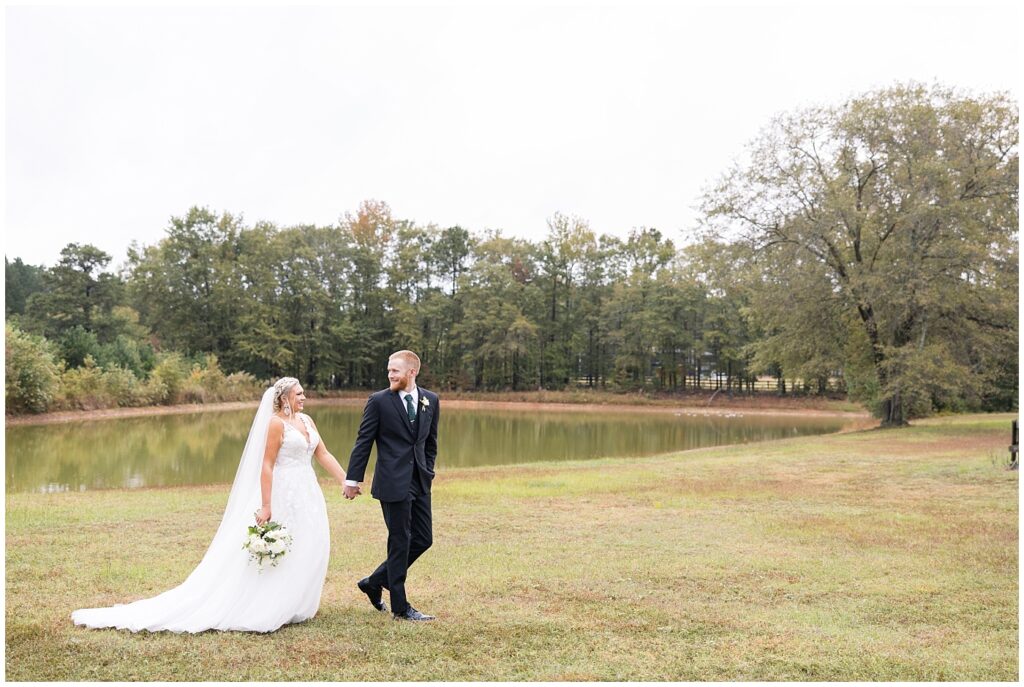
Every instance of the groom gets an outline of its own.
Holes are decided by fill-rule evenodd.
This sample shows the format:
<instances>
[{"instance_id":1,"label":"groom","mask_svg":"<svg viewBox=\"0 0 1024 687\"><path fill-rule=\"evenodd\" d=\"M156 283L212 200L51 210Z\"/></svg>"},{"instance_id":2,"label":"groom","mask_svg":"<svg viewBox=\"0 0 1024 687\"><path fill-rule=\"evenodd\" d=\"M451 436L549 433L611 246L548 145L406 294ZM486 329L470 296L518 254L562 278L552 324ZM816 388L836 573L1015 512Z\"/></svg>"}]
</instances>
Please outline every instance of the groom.
<instances>
[{"instance_id":1,"label":"groom","mask_svg":"<svg viewBox=\"0 0 1024 687\"><path fill-rule=\"evenodd\" d=\"M437 452L437 436L439 409L438 397L434 393L418 387L415 382L421 362L415 353L404 350L393 353L388 362L389 388L372 394L368 399L350 458L344 490L346 499L354 499L359 495L372 444L376 442L378 455L370 494L380 502L388 532L387 559L357 585L378 611L387 612L387 606L382 599L382 589L389 589L394 619L423 622L436 619L418 611L408 603L405 588L407 569L432 543L431 486Z\"/></svg>"}]
</instances>

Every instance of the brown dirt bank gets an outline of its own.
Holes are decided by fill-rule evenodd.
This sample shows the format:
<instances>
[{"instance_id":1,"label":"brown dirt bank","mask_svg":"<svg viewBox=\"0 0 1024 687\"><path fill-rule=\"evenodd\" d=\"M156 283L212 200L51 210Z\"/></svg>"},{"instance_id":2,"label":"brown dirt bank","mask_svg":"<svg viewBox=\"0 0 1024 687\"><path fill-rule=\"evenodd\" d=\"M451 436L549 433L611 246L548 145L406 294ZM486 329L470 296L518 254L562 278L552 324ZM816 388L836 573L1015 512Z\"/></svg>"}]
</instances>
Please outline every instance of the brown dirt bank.
<instances>
[{"instance_id":1,"label":"brown dirt bank","mask_svg":"<svg viewBox=\"0 0 1024 687\"><path fill-rule=\"evenodd\" d=\"M573 402L514 400L474 400L463 398L452 399L442 394L445 408L511 410L552 412L635 413L681 413L703 415L720 415L733 413L755 415L792 415L862 419L861 427L870 426L874 423L867 413L824 408L804 407L771 402L782 400L774 397L755 398L716 399L711 407L701 398L658 399L650 404L616 403L613 396L606 396L587 402ZM5 418L5 426L38 425L162 415L239 410L256 407L257 400L203 404L189 404L54 412L35 415L9 416ZM366 393L348 397L310 398L306 409L314 414L316 406L361 405L365 402Z\"/></svg>"}]
</instances>

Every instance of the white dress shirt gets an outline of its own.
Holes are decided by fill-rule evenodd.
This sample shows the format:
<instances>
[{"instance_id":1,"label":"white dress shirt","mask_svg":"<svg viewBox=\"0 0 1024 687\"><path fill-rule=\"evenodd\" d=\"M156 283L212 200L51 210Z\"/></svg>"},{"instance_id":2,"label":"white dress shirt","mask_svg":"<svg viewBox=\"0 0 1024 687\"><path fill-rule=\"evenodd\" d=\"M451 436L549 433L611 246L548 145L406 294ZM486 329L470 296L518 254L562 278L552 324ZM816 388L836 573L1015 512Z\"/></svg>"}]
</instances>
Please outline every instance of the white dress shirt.
<instances>
[{"instance_id":1,"label":"white dress shirt","mask_svg":"<svg viewBox=\"0 0 1024 687\"><path fill-rule=\"evenodd\" d=\"M407 407L406 400L406 396L412 396L413 402L413 407L417 409L417 418L419 410L417 405L418 401L418 387L414 387L413 392L399 391L399 395L402 401L403 407Z\"/></svg>"}]
</instances>

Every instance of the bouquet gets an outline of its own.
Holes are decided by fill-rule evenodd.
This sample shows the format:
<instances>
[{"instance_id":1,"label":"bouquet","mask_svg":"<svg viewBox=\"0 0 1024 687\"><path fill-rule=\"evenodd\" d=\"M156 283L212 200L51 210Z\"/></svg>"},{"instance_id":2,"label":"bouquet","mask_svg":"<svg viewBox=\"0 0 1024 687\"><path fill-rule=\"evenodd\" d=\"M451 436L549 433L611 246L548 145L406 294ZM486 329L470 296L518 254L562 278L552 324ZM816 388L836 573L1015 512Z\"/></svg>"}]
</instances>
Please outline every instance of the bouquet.
<instances>
[{"instance_id":1,"label":"bouquet","mask_svg":"<svg viewBox=\"0 0 1024 687\"><path fill-rule=\"evenodd\" d=\"M248 550L250 560L255 562L261 573L267 562L276 567L279 559L283 557L291 547L292 537L286 527L274 521L269 521L261 525L252 525L248 527L248 536L241 548Z\"/></svg>"}]
</instances>

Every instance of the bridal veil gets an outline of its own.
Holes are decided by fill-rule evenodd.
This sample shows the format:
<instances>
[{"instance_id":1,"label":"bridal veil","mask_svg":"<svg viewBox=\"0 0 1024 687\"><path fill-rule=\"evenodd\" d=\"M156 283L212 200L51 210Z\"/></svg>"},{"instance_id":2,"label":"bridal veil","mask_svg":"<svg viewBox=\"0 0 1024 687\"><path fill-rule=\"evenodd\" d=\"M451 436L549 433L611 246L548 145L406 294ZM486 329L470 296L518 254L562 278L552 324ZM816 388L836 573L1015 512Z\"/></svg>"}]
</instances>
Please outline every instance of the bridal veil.
<instances>
[{"instance_id":1,"label":"bridal veil","mask_svg":"<svg viewBox=\"0 0 1024 687\"><path fill-rule=\"evenodd\" d=\"M177 632L198 632L209 629L267 631L258 625L248 626L233 619L250 616L239 611L261 601L251 597L259 587L256 569L248 564L248 557L241 547L248 525L254 524L254 513L261 504L260 478L268 431L273 411L274 387L264 392L248 435L220 525L202 560L182 584L157 596L127 604L104 608L80 609L72 613L73 623L90 627L113 627L132 630L167 630Z\"/></svg>"}]
</instances>

